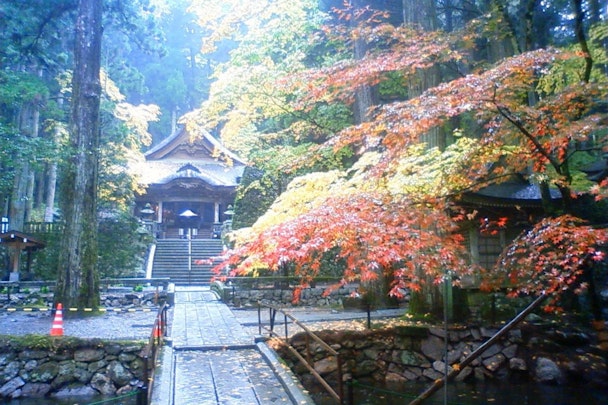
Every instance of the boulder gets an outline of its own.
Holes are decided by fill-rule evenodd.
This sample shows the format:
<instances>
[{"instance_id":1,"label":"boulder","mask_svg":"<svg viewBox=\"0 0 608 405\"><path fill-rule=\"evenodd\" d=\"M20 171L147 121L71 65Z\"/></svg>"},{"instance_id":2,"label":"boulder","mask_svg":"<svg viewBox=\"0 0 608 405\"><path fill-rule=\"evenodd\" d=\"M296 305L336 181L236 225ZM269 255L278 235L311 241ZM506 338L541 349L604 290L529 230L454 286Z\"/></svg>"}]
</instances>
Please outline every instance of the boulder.
<instances>
[{"instance_id":1,"label":"boulder","mask_svg":"<svg viewBox=\"0 0 608 405\"><path fill-rule=\"evenodd\" d=\"M543 383L547 383L556 384L562 383L564 378L562 372L557 364L552 360L548 358L543 357L539 357L536 362L535 372L535 376L538 381Z\"/></svg>"},{"instance_id":2,"label":"boulder","mask_svg":"<svg viewBox=\"0 0 608 405\"><path fill-rule=\"evenodd\" d=\"M328 374L337 370L337 363L334 357L329 357L316 362L315 361L314 367L315 371L317 371L320 375L324 375Z\"/></svg>"},{"instance_id":3,"label":"boulder","mask_svg":"<svg viewBox=\"0 0 608 405\"><path fill-rule=\"evenodd\" d=\"M484 359L482 362L486 369L492 372L494 372L500 368L505 361L506 359L504 355L499 353L491 357Z\"/></svg>"},{"instance_id":4,"label":"boulder","mask_svg":"<svg viewBox=\"0 0 608 405\"><path fill-rule=\"evenodd\" d=\"M113 383L109 376L97 373L93 375L90 383L91 387L98 391L100 394L109 396L116 394L116 388Z\"/></svg>"},{"instance_id":5,"label":"boulder","mask_svg":"<svg viewBox=\"0 0 608 405\"><path fill-rule=\"evenodd\" d=\"M0 366L4 366L9 363L12 362L15 358L15 354L13 353L1 353L0 356Z\"/></svg>"},{"instance_id":6,"label":"boulder","mask_svg":"<svg viewBox=\"0 0 608 405\"><path fill-rule=\"evenodd\" d=\"M433 360L442 360L444 355L445 345L444 341L440 338L432 335L425 339L421 343L421 350L424 355Z\"/></svg>"},{"instance_id":7,"label":"boulder","mask_svg":"<svg viewBox=\"0 0 608 405\"><path fill-rule=\"evenodd\" d=\"M51 385L46 383L26 383L21 389L21 394L23 397L34 398L41 398L45 396L51 390Z\"/></svg>"},{"instance_id":8,"label":"boulder","mask_svg":"<svg viewBox=\"0 0 608 405\"><path fill-rule=\"evenodd\" d=\"M0 383L4 383L9 381L11 380L18 375L20 368L20 362L16 361L12 361L6 365L0 372Z\"/></svg>"},{"instance_id":9,"label":"boulder","mask_svg":"<svg viewBox=\"0 0 608 405\"><path fill-rule=\"evenodd\" d=\"M108 365L107 370L108 375L113 382L118 386L123 386L128 384L134 378L131 372L123 366L123 364L118 361L113 361Z\"/></svg>"},{"instance_id":10,"label":"boulder","mask_svg":"<svg viewBox=\"0 0 608 405\"><path fill-rule=\"evenodd\" d=\"M20 377L16 377L7 382L3 385L0 388L0 397L14 397L12 394L17 390L21 388L24 384L25 386L25 381Z\"/></svg>"},{"instance_id":11,"label":"boulder","mask_svg":"<svg viewBox=\"0 0 608 405\"><path fill-rule=\"evenodd\" d=\"M401 352L399 358L402 365L409 366L428 367L431 365L426 358L420 354L413 351L405 350Z\"/></svg>"},{"instance_id":12,"label":"boulder","mask_svg":"<svg viewBox=\"0 0 608 405\"><path fill-rule=\"evenodd\" d=\"M84 349L79 349L74 352L74 360L80 362L92 362L97 361L103 359L105 355L105 351L101 349L86 348Z\"/></svg>"},{"instance_id":13,"label":"boulder","mask_svg":"<svg viewBox=\"0 0 608 405\"><path fill-rule=\"evenodd\" d=\"M423 371L423 376L427 377L429 379L434 381L435 380L443 378L443 373L440 373L432 369L428 368Z\"/></svg>"},{"instance_id":14,"label":"boulder","mask_svg":"<svg viewBox=\"0 0 608 405\"><path fill-rule=\"evenodd\" d=\"M527 366L526 361L520 358L514 357L509 360L509 369L513 371L523 372L527 371Z\"/></svg>"},{"instance_id":15,"label":"boulder","mask_svg":"<svg viewBox=\"0 0 608 405\"><path fill-rule=\"evenodd\" d=\"M19 358L23 360L33 360L31 359L38 360L43 359L47 357L48 357L48 352L47 352L43 350L24 350L26 351L22 351L19 355Z\"/></svg>"},{"instance_id":16,"label":"boulder","mask_svg":"<svg viewBox=\"0 0 608 405\"><path fill-rule=\"evenodd\" d=\"M88 371L92 373L106 366L107 365L107 361L103 360L99 360L94 362L89 363L87 367Z\"/></svg>"},{"instance_id":17,"label":"boulder","mask_svg":"<svg viewBox=\"0 0 608 405\"><path fill-rule=\"evenodd\" d=\"M386 374L385 381L388 382L395 383L399 383L407 381L407 378L404 376L397 373L392 373L390 372Z\"/></svg>"},{"instance_id":18,"label":"boulder","mask_svg":"<svg viewBox=\"0 0 608 405\"><path fill-rule=\"evenodd\" d=\"M34 383L44 383L51 382L57 375L59 371L59 365L55 362L48 362L42 364L34 369L30 373L30 381Z\"/></svg>"},{"instance_id":19,"label":"boulder","mask_svg":"<svg viewBox=\"0 0 608 405\"><path fill-rule=\"evenodd\" d=\"M462 382L467 380L472 374L473 372L473 368L469 366L468 366L464 368L456 375L457 376L453 379L458 382Z\"/></svg>"},{"instance_id":20,"label":"boulder","mask_svg":"<svg viewBox=\"0 0 608 405\"><path fill-rule=\"evenodd\" d=\"M441 361L434 361L432 365L433 369L443 375L445 375L445 369L446 365L445 362ZM448 371L447 369L448 375L451 371L452 373L452 367L448 365Z\"/></svg>"},{"instance_id":21,"label":"boulder","mask_svg":"<svg viewBox=\"0 0 608 405\"><path fill-rule=\"evenodd\" d=\"M81 384L71 384L55 392L52 396L57 398L72 397L91 397L99 394L93 388L87 385Z\"/></svg>"}]
</instances>

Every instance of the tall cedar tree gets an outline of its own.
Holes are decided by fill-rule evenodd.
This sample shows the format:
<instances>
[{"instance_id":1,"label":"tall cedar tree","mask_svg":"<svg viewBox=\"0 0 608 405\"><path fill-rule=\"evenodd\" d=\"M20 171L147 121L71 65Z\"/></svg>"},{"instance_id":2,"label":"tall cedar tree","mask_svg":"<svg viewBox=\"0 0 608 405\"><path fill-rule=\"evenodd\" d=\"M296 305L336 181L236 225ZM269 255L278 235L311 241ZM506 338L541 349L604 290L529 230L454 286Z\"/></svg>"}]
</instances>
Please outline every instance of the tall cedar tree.
<instances>
[{"instance_id":1,"label":"tall cedar tree","mask_svg":"<svg viewBox=\"0 0 608 405\"><path fill-rule=\"evenodd\" d=\"M62 193L62 207L66 221L59 261L57 289L54 297L55 303L61 303L65 306L82 308L86 307L97 308L99 304L99 296L97 268L97 191L99 131L99 114L101 90L100 79L101 46L102 32L102 0L79 0L75 29L75 64L73 76L73 87L70 129L70 145L72 149L72 158L65 166Z\"/></svg>"}]
</instances>

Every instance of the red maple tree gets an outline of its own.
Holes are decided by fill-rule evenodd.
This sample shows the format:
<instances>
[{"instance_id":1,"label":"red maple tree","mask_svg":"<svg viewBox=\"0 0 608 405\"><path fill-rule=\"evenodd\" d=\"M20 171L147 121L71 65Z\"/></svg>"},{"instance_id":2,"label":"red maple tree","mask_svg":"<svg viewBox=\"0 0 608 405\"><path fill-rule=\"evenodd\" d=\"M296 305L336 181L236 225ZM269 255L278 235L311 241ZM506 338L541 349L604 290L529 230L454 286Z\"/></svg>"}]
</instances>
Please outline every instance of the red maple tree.
<instances>
[{"instance_id":1,"label":"red maple tree","mask_svg":"<svg viewBox=\"0 0 608 405\"><path fill-rule=\"evenodd\" d=\"M378 106L373 111L371 120L349 127L337 134L326 144L337 149L348 146L364 153L373 151L381 154L381 160L364 171L367 182L375 186L344 194L329 192L322 203L285 221L261 230L229 252L228 259L218 267L230 266L234 274L247 274L254 266L278 270L283 263L292 263L304 287L319 273L323 256L330 253L345 263L342 284L355 281L366 282L385 275L392 278L392 294L398 295L405 289L417 290L428 281L441 282L447 269L455 274L455 282L475 270L467 259L467 248L458 226L469 217L456 206L460 194L506 180L515 174L527 173L545 189L556 186L563 196L556 207L551 199L546 201L547 217L520 236L505 252L482 286L491 288L508 283L520 292L559 292L573 284L588 261L602 260L607 241L605 229L591 226L571 215L578 196L591 193L601 200L606 194L606 180L585 189L575 187L572 160L577 145L591 142L599 149L606 146L607 112L595 108L599 100L606 98L606 86L597 82L585 81L548 90L539 89L539 83L551 76L551 68L586 55L555 49L540 49L502 60L496 64L453 77L415 97ZM357 87L376 85L384 80L388 72L397 72L407 79L435 66L462 66L473 37L467 32L452 35L417 31L411 28L375 24L359 31L359 35L367 35L371 44L382 44L367 53L362 60L342 62L326 69L317 69L286 78L280 84L303 96L293 102L303 112L315 103L352 102ZM476 141L460 154L459 165L438 166L443 186L413 195L378 186L403 175L402 163L431 130L444 127L463 117L478 123L476 132L457 134ZM425 177L425 165L410 169L409 176Z\"/></svg>"}]
</instances>

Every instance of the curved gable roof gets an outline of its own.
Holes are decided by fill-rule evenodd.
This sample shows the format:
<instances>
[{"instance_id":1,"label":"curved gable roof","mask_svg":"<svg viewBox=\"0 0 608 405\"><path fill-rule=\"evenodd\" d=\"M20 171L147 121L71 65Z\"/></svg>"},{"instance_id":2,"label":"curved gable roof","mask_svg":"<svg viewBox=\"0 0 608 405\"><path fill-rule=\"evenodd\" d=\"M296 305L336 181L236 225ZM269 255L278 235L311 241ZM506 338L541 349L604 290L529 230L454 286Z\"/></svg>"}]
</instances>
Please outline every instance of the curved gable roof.
<instances>
[{"instance_id":1,"label":"curved gable roof","mask_svg":"<svg viewBox=\"0 0 608 405\"><path fill-rule=\"evenodd\" d=\"M235 187L242 176L245 164L243 160L223 146L220 142L211 136L206 130L192 137L183 126L180 129L145 153L145 161L133 164L133 171L138 175L140 183L145 186L155 185L166 185L176 180L185 179L189 181L201 181L213 187Z\"/></svg>"},{"instance_id":2,"label":"curved gable roof","mask_svg":"<svg viewBox=\"0 0 608 405\"><path fill-rule=\"evenodd\" d=\"M194 135L187 131L184 126L180 126L174 133L153 147L144 154L146 160L154 160L178 158L190 155L200 160L203 157L216 160L216 156L224 156L236 163L245 164L243 160L225 147L207 131L203 130Z\"/></svg>"}]
</instances>

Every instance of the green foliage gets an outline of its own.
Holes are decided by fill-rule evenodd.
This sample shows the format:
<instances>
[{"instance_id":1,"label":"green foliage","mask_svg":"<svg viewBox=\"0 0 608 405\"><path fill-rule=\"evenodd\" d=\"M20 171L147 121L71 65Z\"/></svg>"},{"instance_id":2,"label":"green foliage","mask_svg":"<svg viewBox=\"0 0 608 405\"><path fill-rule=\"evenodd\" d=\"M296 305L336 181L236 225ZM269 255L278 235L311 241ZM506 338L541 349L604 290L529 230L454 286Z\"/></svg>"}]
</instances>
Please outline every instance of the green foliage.
<instances>
[{"instance_id":1,"label":"green foliage","mask_svg":"<svg viewBox=\"0 0 608 405\"><path fill-rule=\"evenodd\" d=\"M58 260L59 250L61 242L61 238L59 238L55 235L51 234L36 234L35 237L45 243L45 248L38 251L32 256L31 275L35 280L56 280L56 272Z\"/></svg>"},{"instance_id":2,"label":"green foliage","mask_svg":"<svg viewBox=\"0 0 608 405\"><path fill-rule=\"evenodd\" d=\"M99 231L98 240L99 248L98 269L100 278L114 278L134 276L141 267L144 254L150 241L148 235L144 236L138 234L139 222L134 218L127 214L115 214L106 218L102 218L99 223Z\"/></svg>"},{"instance_id":3,"label":"green foliage","mask_svg":"<svg viewBox=\"0 0 608 405\"><path fill-rule=\"evenodd\" d=\"M135 276L140 269L148 246L151 241L151 235L142 235L137 232L140 223L128 213L105 212L99 223L98 244L99 248L98 267L100 278L114 278ZM32 278L39 280L55 280L60 246L60 238L51 234L36 234L35 237L46 244L45 248L36 252L33 256L32 267Z\"/></svg>"},{"instance_id":4,"label":"green foliage","mask_svg":"<svg viewBox=\"0 0 608 405\"><path fill-rule=\"evenodd\" d=\"M382 80L378 86L378 92L381 98L385 100L406 99L408 95L408 84L402 74L398 72L387 72L385 75L385 80Z\"/></svg>"},{"instance_id":5,"label":"green foliage","mask_svg":"<svg viewBox=\"0 0 608 405\"><path fill-rule=\"evenodd\" d=\"M128 345L135 345L143 348L146 342L142 341L118 341L114 340L112 341L97 339L86 339L68 336L56 337L45 335L39 335L31 334L22 336L0 335L0 347L11 348L15 350L48 350L56 353L64 351L86 348L90 348L103 347L107 345L115 345L116 343Z\"/></svg>"},{"instance_id":6,"label":"green foliage","mask_svg":"<svg viewBox=\"0 0 608 405\"><path fill-rule=\"evenodd\" d=\"M251 226L270 206L280 193L280 189L274 179L265 176L262 170L252 167L246 167L235 199L235 214L233 218L233 228L237 229Z\"/></svg>"},{"instance_id":7,"label":"green foliage","mask_svg":"<svg viewBox=\"0 0 608 405\"><path fill-rule=\"evenodd\" d=\"M537 90L544 94L551 94L558 93L565 90L568 86L577 85L582 80L581 73L584 69L584 58L567 58L569 59L559 61L553 65L547 75L543 75L539 81ZM608 78L603 70L608 62L608 51L606 50L605 41L608 40L608 23L604 22L591 28L589 34L590 40L588 44L594 61L591 80L604 83L608 82ZM579 51L579 45L573 45L566 48L573 51Z\"/></svg>"},{"instance_id":8,"label":"green foliage","mask_svg":"<svg viewBox=\"0 0 608 405\"><path fill-rule=\"evenodd\" d=\"M264 213L269 209L271 205L293 179L306 173L323 172L347 167L353 155L351 148L345 148L335 151L330 148L318 148L315 144L304 143L294 146L278 146L252 154L251 158L255 168L247 167L238 190L235 202L235 214L233 228L237 229L250 226Z\"/></svg>"},{"instance_id":9,"label":"green foliage","mask_svg":"<svg viewBox=\"0 0 608 405\"><path fill-rule=\"evenodd\" d=\"M18 108L20 104L44 100L48 98L49 90L45 83L36 75L20 72L4 71L0 71L0 105L6 114L6 109L11 109Z\"/></svg>"},{"instance_id":10,"label":"green foliage","mask_svg":"<svg viewBox=\"0 0 608 405\"><path fill-rule=\"evenodd\" d=\"M530 298L509 298L503 293L476 293L479 295L471 300L474 302L470 305L477 306L480 316L482 320L495 323L508 321L512 319L527 306L528 306L531 300Z\"/></svg>"}]
</instances>

